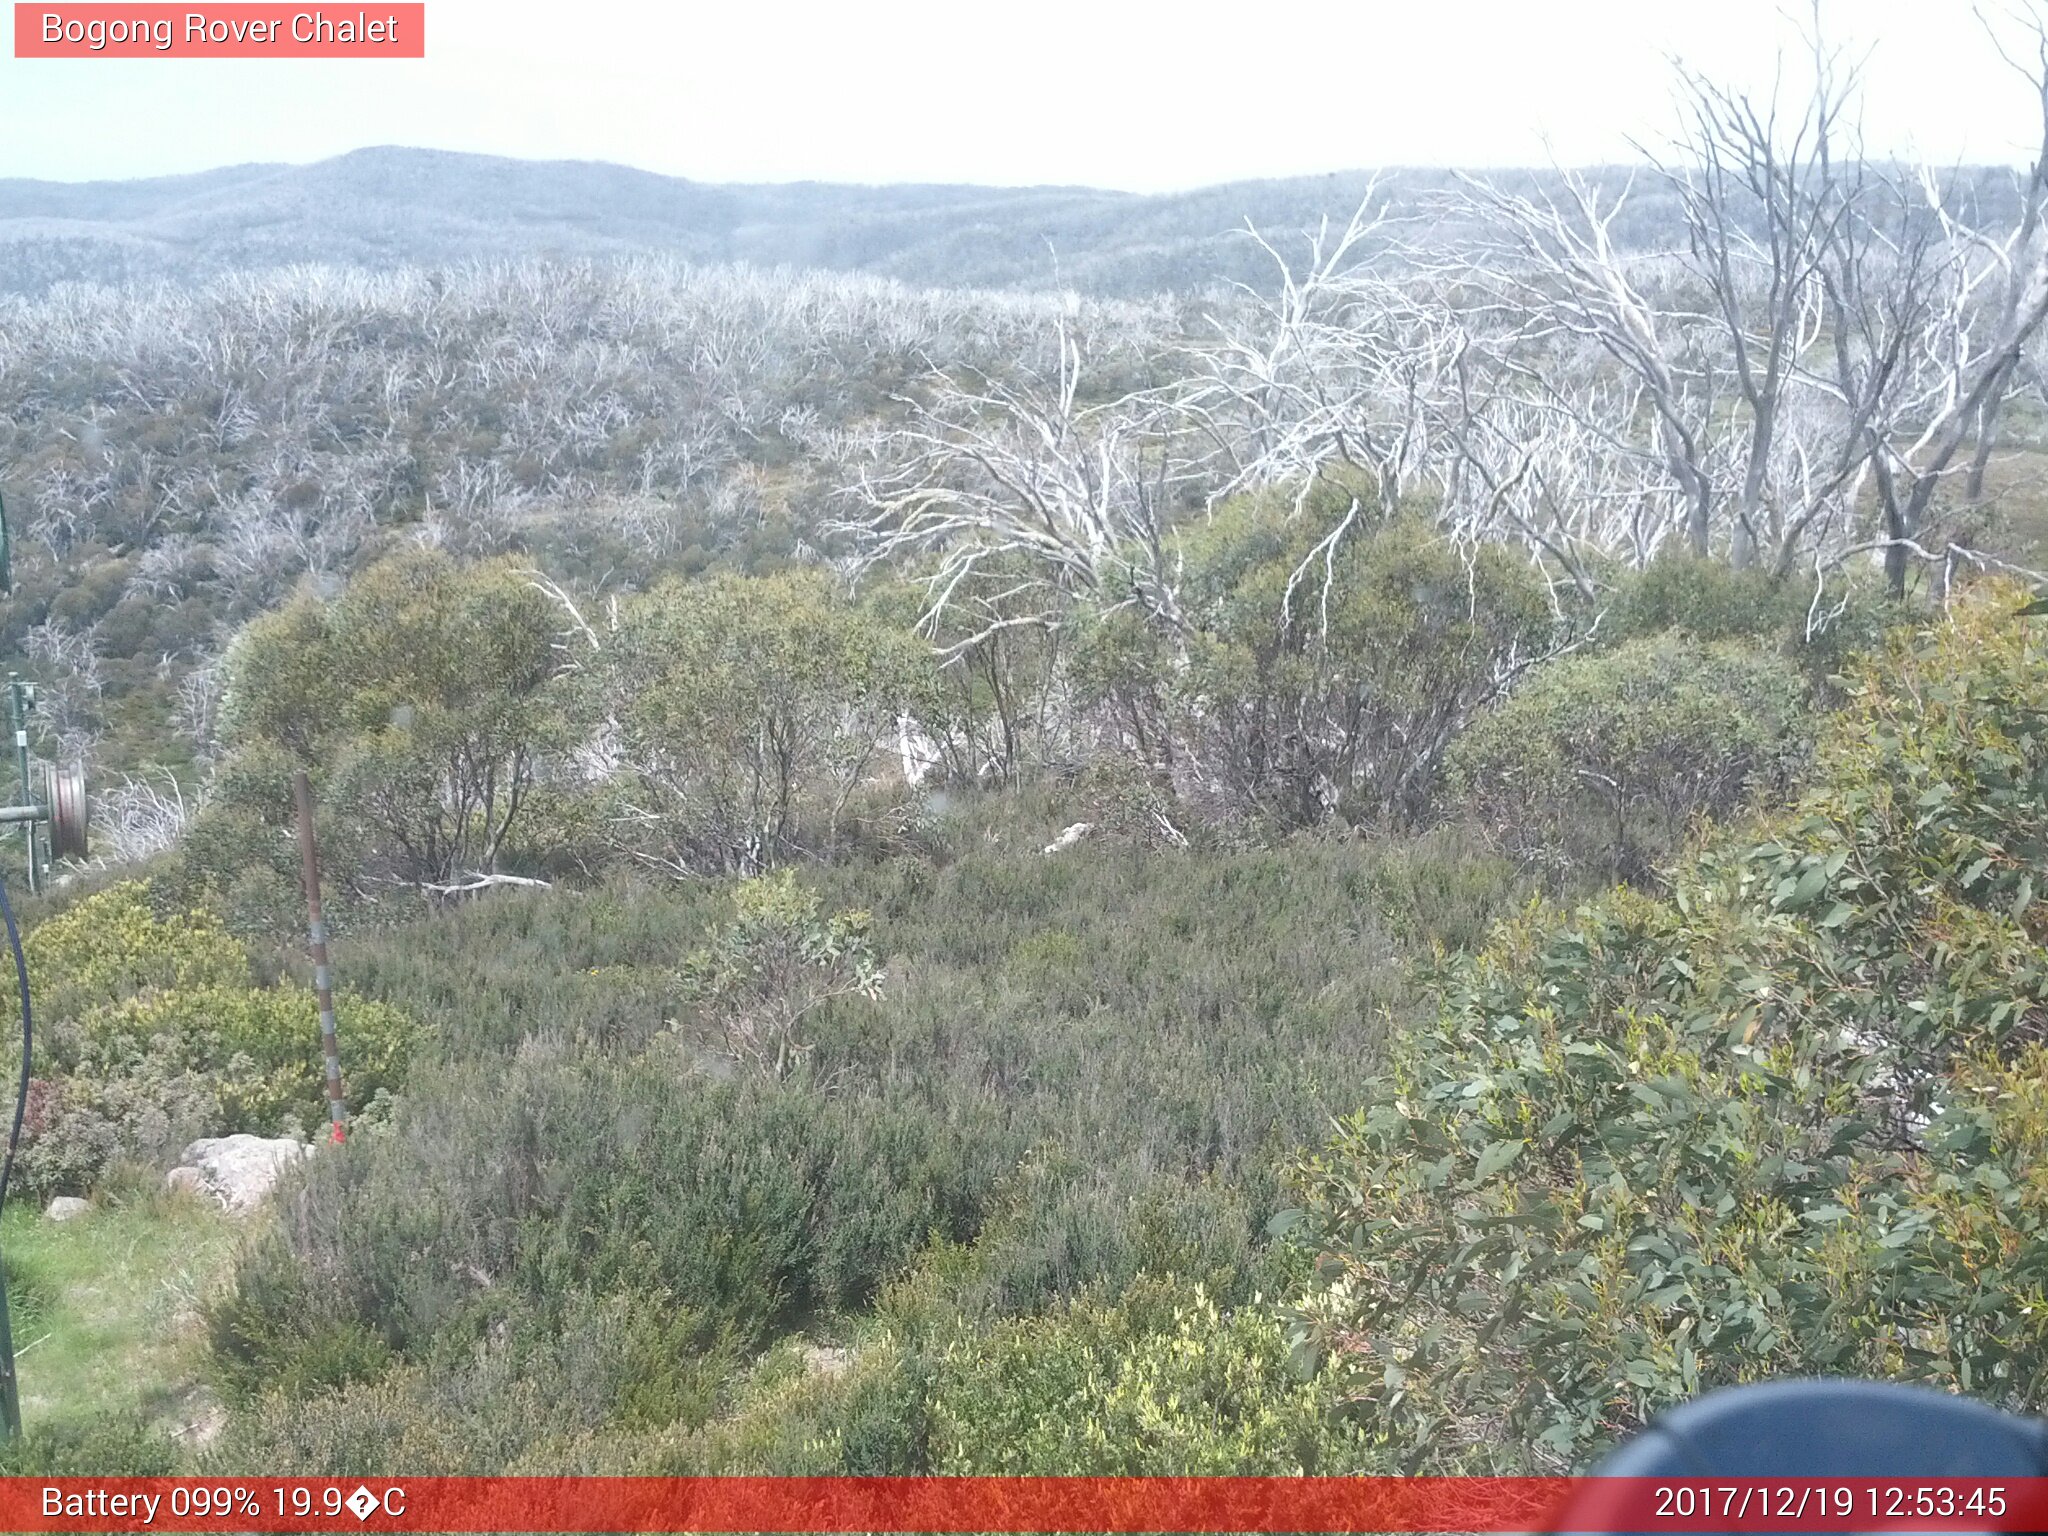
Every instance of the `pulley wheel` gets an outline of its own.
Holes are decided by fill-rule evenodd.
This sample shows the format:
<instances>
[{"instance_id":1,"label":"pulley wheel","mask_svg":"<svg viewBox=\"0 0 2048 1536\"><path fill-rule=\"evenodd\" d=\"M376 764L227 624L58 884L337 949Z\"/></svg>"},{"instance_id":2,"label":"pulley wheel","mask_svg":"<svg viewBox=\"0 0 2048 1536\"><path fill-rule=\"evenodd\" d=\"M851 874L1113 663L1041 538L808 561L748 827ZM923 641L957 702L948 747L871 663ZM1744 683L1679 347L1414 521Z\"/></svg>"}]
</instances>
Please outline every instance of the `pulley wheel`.
<instances>
[{"instance_id":1,"label":"pulley wheel","mask_svg":"<svg viewBox=\"0 0 2048 1536\"><path fill-rule=\"evenodd\" d=\"M74 763L63 766L51 765L47 771L46 794L51 858L83 858L87 855L90 812L82 766Z\"/></svg>"}]
</instances>

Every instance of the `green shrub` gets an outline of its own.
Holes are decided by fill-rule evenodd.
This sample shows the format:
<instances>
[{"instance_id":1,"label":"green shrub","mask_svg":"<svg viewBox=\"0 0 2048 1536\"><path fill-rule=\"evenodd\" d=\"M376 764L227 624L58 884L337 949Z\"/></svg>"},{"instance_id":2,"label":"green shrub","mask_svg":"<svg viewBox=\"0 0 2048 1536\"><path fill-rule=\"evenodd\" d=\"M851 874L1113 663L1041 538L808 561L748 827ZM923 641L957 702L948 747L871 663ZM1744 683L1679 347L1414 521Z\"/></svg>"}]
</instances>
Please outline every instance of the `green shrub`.
<instances>
[{"instance_id":1,"label":"green shrub","mask_svg":"<svg viewBox=\"0 0 2048 1536\"><path fill-rule=\"evenodd\" d=\"M0 1442L0 1476L49 1478L164 1477L182 1475L186 1469L181 1446L168 1433L123 1420L39 1424L29 1420L22 1438Z\"/></svg>"},{"instance_id":2,"label":"green shrub","mask_svg":"<svg viewBox=\"0 0 2048 1536\"><path fill-rule=\"evenodd\" d=\"M1250 1297L1267 1277L1254 1216L1271 1200L1215 1180L1122 1168L1113 1179L1078 1166L1072 1157L1046 1152L1026 1159L1004 1191L1004 1199L975 1244L971 1261L952 1279L953 1302L972 1315L994 1317L1028 1314L1085 1290L1117 1292L1147 1274L1177 1273L1203 1285L1227 1305Z\"/></svg>"},{"instance_id":3,"label":"green shrub","mask_svg":"<svg viewBox=\"0 0 2048 1536\"><path fill-rule=\"evenodd\" d=\"M339 1159L317 1160L308 1175L308 1221L274 1232L243 1260L235 1293L216 1302L210 1317L216 1351L251 1380L284 1372L301 1336L323 1319L374 1329L397 1351L416 1357L476 1340L499 1318L520 1327L570 1291L661 1294L738 1338L754 1339L820 1311L858 1306L934 1232L962 1233L997 1172L994 1153L975 1148L971 1130L909 1100L852 1102L749 1079L725 1083L683 1072L667 1051L630 1061L566 1060L537 1051L511 1064L439 1074L436 1092L401 1101L394 1126Z\"/></svg>"},{"instance_id":4,"label":"green shrub","mask_svg":"<svg viewBox=\"0 0 2048 1536\"><path fill-rule=\"evenodd\" d=\"M662 1290L597 1296L577 1289L564 1298L534 1348L526 1369L551 1381L579 1423L590 1427L615 1426L629 1431L704 1425L720 1409L741 1355L733 1335Z\"/></svg>"},{"instance_id":5,"label":"green shrub","mask_svg":"<svg viewBox=\"0 0 2048 1536\"><path fill-rule=\"evenodd\" d=\"M423 1370L408 1367L371 1380L353 1380L337 1389L307 1395L302 1380L261 1396L236 1417L219 1442L207 1449L202 1463L206 1475L255 1476L389 1477L400 1469L409 1476L500 1474L545 1420L546 1400L537 1382L523 1392L451 1405L447 1380L435 1381Z\"/></svg>"},{"instance_id":6,"label":"green shrub","mask_svg":"<svg viewBox=\"0 0 2048 1536\"><path fill-rule=\"evenodd\" d=\"M735 920L715 930L708 945L691 956L683 971L683 992L699 1008L719 1046L736 1060L777 1079L787 1075L813 1048L803 1036L807 1017L837 997L855 996L878 998L883 976L869 936L870 916L864 910L822 915L819 893L799 885L791 871L740 882L733 892Z\"/></svg>"},{"instance_id":7,"label":"green shrub","mask_svg":"<svg viewBox=\"0 0 2048 1536\"><path fill-rule=\"evenodd\" d=\"M1370 1446L1344 1423L1326 1381L1302 1382L1291 1372L1279 1327L1261 1307L1224 1313L1202 1289L1163 1278L1137 1285L1113 1306L1082 1300L1042 1318L1012 1321L954 1341L939 1359L933 1391L931 1464L942 1474L1145 1476L1339 1474L1376 1469Z\"/></svg>"},{"instance_id":8,"label":"green shrub","mask_svg":"<svg viewBox=\"0 0 2048 1536\"><path fill-rule=\"evenodd\" d=\"M271 1136L296 1123L300 1131L327 1118L324 1057L316 1001L309 988L287 985L265 990L217 987L175 990L136 998L93 1013L82 1025L80 1070L87 1075L114 1077L141 1056L179 1062L188 1072L208 1078L219 1101L218 1134L244 1131ZM388 1005L343 993L336 997L337 1032L348 1098L358 1105L400 1086L418 1034L414 1022Z\"/></svg>"},{"instance_id":9,"label":"green shrub","mask_svg":"<svg viewBox=\"0 0 2048 1536\"><path fill-rule=\"evenodd\" d=\"M238 1132L300 1134L326 1117L324 1065L315 1000L304 986L253 987L249 955L216 915L201 907L158 913L149 886L126 881L87 898L30 931L25 942L40 1021L39 1082L25 1126L19 1171L24 1188L36 1194L89 1192L108 1169L129 1162L162 1167L194 1138ZM399 1088L419 1034L411 1018L389 1005L344 994L338 999L346 1086L352 1103L361 1105Z\"/></svg>"},{"instance_id":10,"label":"green shrub","mask_svg":"<svg viewBox=\"0 0 2048 1536\"><path fill-rule=\"evenodd\" d=\"M1635 570L1614 573L1597 638L1610 646L1674 632L1700 642L1742 641L1782 652L1822 692L1830 692L1830 679L1861 654L1880 644L1887 629L1915 615L1885 595L1879 583L1848 577L1845 586L1817 597L1810 577L1777 576L1762 568L1737 569L1727 563L1673 552Z\"/></svg>"},{"instance_id":11,"label":"green shrub","mask_svg":"<svg viewBox=\"0 0 2048 1536\"><path fill-rule=\"evenodd\" d=\"M805 1348L783 1346L762 1359L741 1384L730 1415L672 1443L657 1465L668 1474L887 1475L1191 1475L1361 1471L1378 1465L1370 1447L1349 1427L1328 1380L1305 1380L1290 1367L1277 1320L1264 1305L1225 1310L1198 1285L1164 1274L1115 1291L1115 1302L1081 1298L1036 1317L979 1325L944 1307L906 1334L904 1290L923 1288L918 1279L891 1289L880 1326L864 1335L829 1370L818 1367Z\"/></svg>"},{"instance_id":12,"label":"green shrub","mask_svg":"<svg viewBox=\"0 0 2048 1536\"><path fill-rule=\"evenodd\" d=\"M215 914L199 906L160 914L152 905L150 888L140 881L125 881L95 894L31 929L23 941L38 1018L45 1028L43 1065L68 1066L80 1047L79 1028L83 1019L134 998L176 991L248 987L252 980L248 954Z\"/></svg>"},{"instance_id":13,"label":"green shrub","mask_svg":"<svg viewBox=\"0 0 2048 1536\"><path fill-rule=\"evenodd\" d=\"M936 682L929 644L883 616L851 603L820 573L806 572L758 578L724 576L693 582L666 582L624 608L591 676L590 714L617 719L640 815L631 834L632 851L681 871L720 872L758 868L808 847L835 845L846 807L903 714L931 695Z\"/></svg>"},{"instance_id":14,"label":"green shrub","mask_svg":"<svg viewBox=\"0 0 2048 1536\"><path fill-rule=\"evenodd\" d=\"M1555 626L1541 583L1523 560L1497 545L1467 557L1420 520L1382 521L1375 510L1325 554L1317 541L1345 520L1350 497L1341 487L1319 484L1300 515L1285 498L1246 497L1222 509L1182 539L1184 633L1170 636L1142 626L1124 609L1082 623L1075 640L1075 678L1084 700L1093 702L1147 763L1172 772L1183 793L1227 815L1254 813L1302 826L1336 813L1353 822L1406 821L1431 802L1445 746L1474 710L1494 694L1503 672L1546 644Z\"/></svg>"},{"instance_id":15,"label":"green shrub","mask_svg":"<svg viewBox=\"0 0 2048 1536\"><path fill-rule=\"evenodd\" d=\"M1504 857L1475 818L1448 822L1424 834L1382 840L1372 847L1368 876L1356 883L1370 898L1377 915L1390 934L1424 955L1436 949L1474 950L1484 942L1496 918L1518 906L1528 881L1513 859Z\"/></svg>"},{"instance_id":16,"label":"green shrub","mask_svg":"<svg viewBox=\"0 0 2048 1536\"><path fill-rule=\"evenodd\" d=\"M1669 634L1554 663L1478 721L1454 744L1449 757L1451 787L1514 853L1563 867L1609 870L1623 879L1641 880L1675 850L1688 825L1699 815L1724 816L1755 799L1781 796L1797 783L1811 754L1814 720L1805 683L1793 665L1778 654L1733 641L1697 642Z\"/></svg>"},{"instance_id":17,"label":"green shrub","mask_svg":"<svg viewBox=\"0 0 2048 1536\"><path fill-rule=\"evenodd\" d=\"M2035 885L2048 851L2048 668L2039 632L2012 617L2021 594L1995 586L1861 676L1802 803L1756 829L1727 834L1681 868L1668 901L1619 892L1569 915L1541 912L1504 926L1486 955L1447 967L1435 1021L1399 1037L1388 1079L1324 1152L1298 1167L1299 1212L1286 1220L1320 1271L1296 1307L1296 1339L1347 1374L1369 1429L1412 1470L1507 1470L1578 1465L1655 1412L1716 1385L1783 1375L1839 1373L1923 1381L2026 1408L2048 1388L2048 1201L2038 1174L2048 1142L2048 1058L2036 1043L2048 1018L2048 947Z\"/></svg>"},{"instance_id":18,"label":"green shrub","mask_svg":"<svg viewBox=\"0 0 2048 1536\"><path fill-rule=\"evenodd\" d=\"M1074 1296L1115 1297L1144 1274L1181 1274L1229 1314L1293 1275L1260 1234L1281 1201L1278 1161L1361 1095L1412 992L1407 959L1518 906L1527 883L1455 830L1418 841L1301 838L1280 848L1154 850L1134 842L1050 860L1038 852L1073 811L1049 788L960 800L948 813L958 853L940 866L904 857L807 869L820 913L871 910L870 940L892 979L879 1001L833 1000L806 1017L806 1068L780 1079L743 1072L675 1027L675 962L732 922L731 885L615 878L597 889L515 892L351 941L346 974L366 993L434 1026L388 1126L352 1139L347 1158L314 1158L238 1262L234 1288L208 1308L216 1361L243 1398L251 1465L306 1466L320 1449L263 1397L267 1382L335 1380L335 1416L363 1437L335 1454L369 1458L377 1411L410 1436L467 1412L476 1431L421 1455L543 1470L910 1472L929 1468L933 1352L1008 1315L1052 1315ZM849 1369L833 1377L789 1361L795 1332L860 1340ZM560 1411L521 1395L534 1377L562 1384ZM332 1348L368 1334L389 1356ZM853 1319L880 1305L882 1343ZM770 1345L758 1371L730 1363Z\"/></svg>"},{"instance_id":19,"label":"green shrub","mask_svg":"<svg viewBox=\"0 0 2048 1536\"><path fill-rule=\"evenodd\" d=\"M878 1337L829 1370L813 1367L806 1347L793 1341L764 1355L738 1382L731 1413L672 1443L659 1468L668 1475L913 1475L928 1472L929 1390L915 1358Z\"/></svg>"}]
</instances>

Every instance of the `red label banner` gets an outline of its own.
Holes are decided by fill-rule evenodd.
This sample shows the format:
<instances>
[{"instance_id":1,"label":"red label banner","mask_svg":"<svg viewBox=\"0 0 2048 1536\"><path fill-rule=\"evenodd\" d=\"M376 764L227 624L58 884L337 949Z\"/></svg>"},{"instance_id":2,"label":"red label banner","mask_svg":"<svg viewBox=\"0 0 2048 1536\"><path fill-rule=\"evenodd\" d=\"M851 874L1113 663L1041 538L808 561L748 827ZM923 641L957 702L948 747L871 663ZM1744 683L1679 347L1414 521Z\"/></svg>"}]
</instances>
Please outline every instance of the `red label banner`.
<instances>
[{"instance_id":1,"label":"red label banner","mask_svg":"<svg viewBox=\"0 0 2048 1536\"><path fill-rule=\"evenodd\" d=\"M378 3L355 7L250 3L198 4L14 4L14 51L16 58L424 58L425 4L413 3Z\"/></svg>"}]
</instances>

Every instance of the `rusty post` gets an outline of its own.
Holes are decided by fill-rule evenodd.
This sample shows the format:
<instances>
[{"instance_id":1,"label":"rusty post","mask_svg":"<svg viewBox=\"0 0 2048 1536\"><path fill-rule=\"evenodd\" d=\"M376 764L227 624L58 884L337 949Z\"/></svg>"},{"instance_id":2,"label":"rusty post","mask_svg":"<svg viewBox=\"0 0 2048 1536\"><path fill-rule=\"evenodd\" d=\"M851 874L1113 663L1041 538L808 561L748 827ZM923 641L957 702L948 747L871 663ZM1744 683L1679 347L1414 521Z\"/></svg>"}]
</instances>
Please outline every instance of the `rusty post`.
<instances>
[{"instance_id":1,"label":"rusty post","mask_svg":"<svg viewBox=\"0 0 2048 1536\"><path fill-rule=\"evenodd\" d=\"M302 771L295 774L294 789L303 881L309 914L309 949L314 968L314 986L318 1009L331 1123L331 1141L344 1142L346 1124L325 928L322 915L311 789L307 775Z\"/></svg>"}]
</instances>

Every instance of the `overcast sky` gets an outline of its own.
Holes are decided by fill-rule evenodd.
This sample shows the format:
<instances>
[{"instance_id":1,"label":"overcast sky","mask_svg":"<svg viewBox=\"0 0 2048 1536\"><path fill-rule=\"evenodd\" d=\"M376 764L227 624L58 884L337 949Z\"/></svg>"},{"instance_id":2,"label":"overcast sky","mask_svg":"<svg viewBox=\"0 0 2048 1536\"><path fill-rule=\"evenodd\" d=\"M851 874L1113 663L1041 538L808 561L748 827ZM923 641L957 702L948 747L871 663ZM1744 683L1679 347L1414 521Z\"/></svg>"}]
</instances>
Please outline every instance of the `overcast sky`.
<instances>
[{"instance_id":1,"label":"overcast sky","mask_svg":"<svg viewBox=\"0 0 2048 1536\"><path fill-rule=\"evenodd\" d=\"M72 180L168 174L256 160L306 162L371 144L406 144L534 158L602 159L707 181L1075 183L1151 192L1235 179L1400 164L1487 166L1629 158L1627 140L1667 124L1671 54L1725 78L1767 84L1781 51L1799 46L1779 0L1188 0L980 0L777 3L773 0L428 0L424 61L28 60L0 57L0 175ZM1989 48L1966 0L1830 0L1830 28L1869 51L1865 125L1872 147L1944 162L2028 159L2039 108Z\"/></svg>"}]
</instances>

